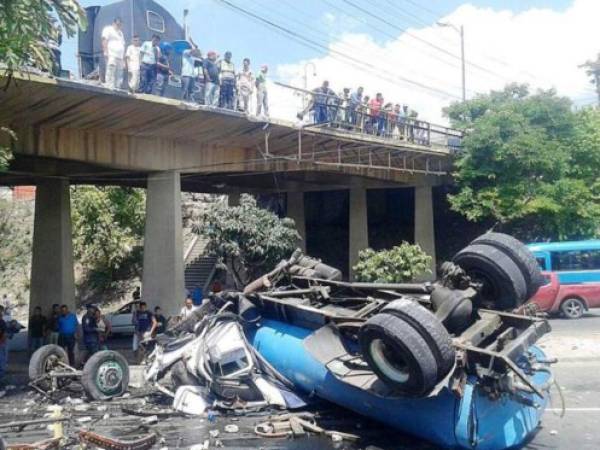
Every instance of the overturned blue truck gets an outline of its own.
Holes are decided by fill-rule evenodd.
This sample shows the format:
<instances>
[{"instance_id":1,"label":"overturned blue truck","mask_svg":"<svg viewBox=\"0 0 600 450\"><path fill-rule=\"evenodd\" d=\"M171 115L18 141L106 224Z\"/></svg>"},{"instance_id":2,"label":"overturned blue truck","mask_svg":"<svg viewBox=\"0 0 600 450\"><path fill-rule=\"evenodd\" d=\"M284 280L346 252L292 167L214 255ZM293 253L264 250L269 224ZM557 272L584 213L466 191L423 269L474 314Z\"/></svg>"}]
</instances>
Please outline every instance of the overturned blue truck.
<instances>
[{"instance_id":1,"label":"overturned blue truck","mask_svg":"<svg viewBox=\"0 0 600 450\"><path fill-rule=\"evenodd\" d=\"M178 393L192 384L206 404L226 408L273 406L291 409L303 406L303 397L316 396L446 448L482 449L491 450L519 447L535 433L549 399L552 382L551 361L534 343L551 329L547 321L522 304L543 284L535 259L523 244L508 235L489 233L478 238L442 266L440 279L433 283L411 283L399 284L343 282L339 271L297 251L268 274L249 284L242 292L226 292L213 297L196 310L193 316L169 328L167 332L148 342L154 347L146 362L145 377L149 383L172 383ZM95 399L117 396L127 390L127 364L110 352L101 352L94 367L88 370L104 377L88 376L86 391ZM94 380L108 380L112 383L99 385ZM44 373L35 373L40 380Z\"/></svg>"}]
</instances>

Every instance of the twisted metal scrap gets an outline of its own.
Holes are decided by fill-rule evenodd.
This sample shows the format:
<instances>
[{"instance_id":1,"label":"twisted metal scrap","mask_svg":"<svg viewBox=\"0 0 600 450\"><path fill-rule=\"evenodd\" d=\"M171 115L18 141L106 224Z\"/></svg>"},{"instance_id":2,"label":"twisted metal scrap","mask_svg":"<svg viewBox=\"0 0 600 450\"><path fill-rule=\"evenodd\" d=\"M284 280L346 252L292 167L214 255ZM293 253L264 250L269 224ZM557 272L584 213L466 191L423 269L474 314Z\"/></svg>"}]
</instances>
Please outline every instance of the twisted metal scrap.
<instances>
[{"instance_id":1,"label":"twisted metal scrap","mask_svg":"<svg viewBox=\"0 0 600 450\"><path fill-rule=\"evenodd\" d=\"M89 431L80 431L79 436L80 442L85 443L92 444L102 449L109 450L148 450L157 442L157 435L153 433L138 439L132 440L118 440L111 438Z\"/></svg>"}]
</instances>

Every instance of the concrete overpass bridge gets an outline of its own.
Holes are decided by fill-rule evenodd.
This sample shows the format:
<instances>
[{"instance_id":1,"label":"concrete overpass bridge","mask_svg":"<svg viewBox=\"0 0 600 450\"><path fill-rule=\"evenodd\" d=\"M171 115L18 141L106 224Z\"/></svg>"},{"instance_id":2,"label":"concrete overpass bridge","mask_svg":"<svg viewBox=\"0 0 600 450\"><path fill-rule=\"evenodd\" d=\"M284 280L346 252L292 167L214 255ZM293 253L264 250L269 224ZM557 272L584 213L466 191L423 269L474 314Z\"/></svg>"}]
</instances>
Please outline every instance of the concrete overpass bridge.
<instances>
[{"instance_id":1,"label":"concrete overpass bridge","mask_svg":"<svg viewBox=\"0 0 600 450\"><path fill-rule=\"evenodd\" d=\"M301 235L305 238L304 193L314 191L349 190L349 253L351 267L359 250L369 246L366 190L408 186L415 187L414 238L428 253L435 255L431 187L448 182L448 173L451 166L452 146L460 135L454 131L424 123L423 136L419 143L361 134L338 128L310 126L299 127L289 122L259 120L236 112L184 103L176 100L141 94L133 95L80 82L23 74L6 90L0 92L0 125L12 128L17 133L18 140L10 143L7 136L2 137L13 149L15 157L7 172L0 174L0 185L37 185L31 284L31 305L47 306L53 303L74 303L74 291L69 188L71 184L105 184L147 187L147 203L143 280L143 296L149 303L161 305L170 315L175 312L184 294L180 196L181 191L223 193L233 199L241 193L287 193L287 215L296 220Z\"/></svg>"}]
</instances>

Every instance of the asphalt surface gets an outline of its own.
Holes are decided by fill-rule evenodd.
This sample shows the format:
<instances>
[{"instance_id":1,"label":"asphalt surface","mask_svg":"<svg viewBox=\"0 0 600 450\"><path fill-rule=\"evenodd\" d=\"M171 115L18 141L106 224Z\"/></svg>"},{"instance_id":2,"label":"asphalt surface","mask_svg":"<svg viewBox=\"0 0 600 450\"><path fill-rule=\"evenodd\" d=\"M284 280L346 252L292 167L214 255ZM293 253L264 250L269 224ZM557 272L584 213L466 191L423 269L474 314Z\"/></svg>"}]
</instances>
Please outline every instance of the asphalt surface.
<instances>
[{"instance_id":1,"label":"asphalt surface","mask_svg":"<svg viewBox=\"0 0 600 450\"><path fill-rule=\"evenodd\" d=\"M600 449L600 312L594 312L579 320L573 321L558 319L550 320L554 331L540 342L549 357L556 356L560 361L554 365L554 373L564 399L564 417L561 417L563 406L557 387L552 390L552 404L545 414L540 428L524 449ZM218 417L213 423L202 419L174 417L162 419L153 428L161 433L165 442L155 448L163 447L185 449L209 439L213 449L215 440L209 437L209 430L220 430L218 438L224 448L235 449L262 448L266 450L294 450L307 449L326 450L341 449L354 450L363 449L400 450L411 449L428 450L437 448L432 445L401 434L361 417L329 405L321 405L316 408L322 416L318 423L327 428L357 434L362 438L358 443L341 442L335 443L329 438L308 437L291 440L267 440L259 438L253 433L253 426L262 420L260 416ZM81 428L76 418L92 416L95 430L103 433L110 432L115 436L129 436L141 433L137 428L139 419L123 415L118 404L112 403L107 410L98 411L97 405L90 405L89 409L81 411L81 405L71 405L70 412L75 418L71 431ZM24 388L16 388L0 400L0 424L9 420L17 420L35 412L36 405L41 404L41 399ZM13 431L3 434L9 442L31 442L48 435L44 428L18 434ZM224 431L224 426L233 423L239 425L239 432L229 434ZM111 346L124 348L128 343L127 337L114 340ZM22 370L14 373L16 382L21 385L25 378ZM136 406L141 399L131 399L132 404ZM103 420L102 416L108 413L111 417Z\"/></svg>"}]
</instances>

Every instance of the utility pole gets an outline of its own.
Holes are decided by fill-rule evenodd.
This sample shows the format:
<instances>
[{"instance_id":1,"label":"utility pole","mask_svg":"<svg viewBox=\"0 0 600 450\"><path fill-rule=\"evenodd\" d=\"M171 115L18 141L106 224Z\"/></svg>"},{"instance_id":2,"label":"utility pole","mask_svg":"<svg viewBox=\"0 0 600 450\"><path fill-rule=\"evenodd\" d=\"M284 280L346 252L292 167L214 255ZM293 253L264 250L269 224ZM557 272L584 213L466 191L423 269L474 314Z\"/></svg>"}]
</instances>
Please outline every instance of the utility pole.
<instances>
[{"instance_id":1,"label":"utility pole","mask_svg":"<svg viewBox=\"0 0 600 450\"><path fill-rule=\"evenodd\" d=\"M464 26L462 25L458 27L450 23L441 22L437 22L437 25L443 27L448 27L453 29L459 33L461 42L461 68L462 90L462 98L463 102L466 101L466 70L465 51Z\"/></svg>"},{"instance_id":2,"label":"utility pole","mask_svg":"<svg viewBox=\"0 0 600 450\"><path fill-rule=\"evenodd\" d=\"M460 27L461 49L461 57L462 79L462 99L464 103L466 100L466 77L465 72L466 74L465 65L465 57L464 34L464 27L462 24Z\"/></svg>"}]
</instances>

